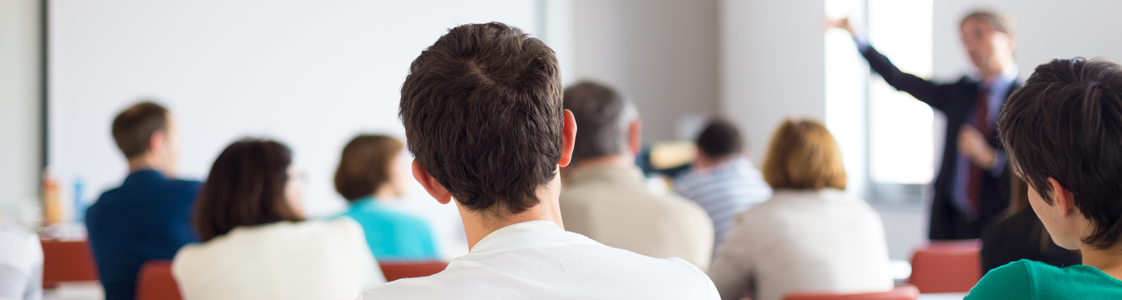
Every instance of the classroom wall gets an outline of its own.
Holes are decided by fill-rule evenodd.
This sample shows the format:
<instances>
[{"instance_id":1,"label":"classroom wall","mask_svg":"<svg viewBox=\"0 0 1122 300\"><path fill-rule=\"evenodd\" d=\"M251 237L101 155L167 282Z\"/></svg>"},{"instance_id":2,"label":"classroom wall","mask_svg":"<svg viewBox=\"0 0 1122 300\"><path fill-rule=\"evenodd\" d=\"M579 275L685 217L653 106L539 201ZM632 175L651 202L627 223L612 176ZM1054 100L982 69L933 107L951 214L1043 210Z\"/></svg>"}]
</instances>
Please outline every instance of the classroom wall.
<instances>
[{"instance_id":1,"label":"classroom wall","mask_svg":"<svg viewBox=\"0 0 1122 300\"><path fill-rule=\"evenodd\" d=\"M39 61L38 32L39 0L0 0L0 129L0 218L16 222L27 222L26 218L35 216L34 211L27 211L37 202L40 158L40 135L39 78L38 65Z\"/></svg>"},{"instance_id":2,"label":"classroom wall","mask_svg":"<svg viewBox=\"0 0 1122 300\"><path fill-rule=\"evenodd\" d=\"M677 123L680 119L695 116L706 116L717 112L719 91L718 50L719 2L715 0L686 1L664 0L653 1L641 0L602 1L597 0L576 0L573 5L575 78L600 80L614 86L635 102L643 120L643 139L647 142L676 138Z\"/></svg>"}]
</instances>

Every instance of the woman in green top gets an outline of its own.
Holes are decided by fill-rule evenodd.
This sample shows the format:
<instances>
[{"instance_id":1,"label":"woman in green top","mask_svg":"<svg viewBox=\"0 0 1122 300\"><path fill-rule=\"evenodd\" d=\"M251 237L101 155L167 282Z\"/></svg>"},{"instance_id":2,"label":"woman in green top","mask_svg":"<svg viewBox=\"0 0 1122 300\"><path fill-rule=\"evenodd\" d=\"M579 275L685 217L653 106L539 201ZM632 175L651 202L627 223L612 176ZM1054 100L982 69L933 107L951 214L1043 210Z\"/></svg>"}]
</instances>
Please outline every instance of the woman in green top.
<instances>
[{"instance_id":1,"label":"woman in green top","mask_svg":"<svg viewBox=\"0 0 1122 300\"><path fill-rule=\"evenodd\" d=\"M1037 67L1024 86L1010 97L1001 115L998 127L1003 142L1019 176L1029 183L1029 202L1056 244L1070 250L1081 250L1083 265L1060 268L1034 261L1020 260L992 270L972 289L966 299L1122 299L1122 222L1122 66L1104 60L1056 59Z\"/></svg>"},{"instance_id":2,"label":"woman in green top","mask_svg":"<svg viewBox=\"0 0 1122 300\"><path fill-rule=\"evenodd\" d=\"M376 135L360 135L351 140L344 148L341 159L334 178L335 188L350 204L350 209L342 215L354 219L363 227L368 245L378 262L432 260L439 259L429 225L424 221L416 217L396 211L384 204L403 195L407 188L406 181L409 177L409 166L400 157L403 147L401 142L392 137Z\"/></svg>"}]
</instances>

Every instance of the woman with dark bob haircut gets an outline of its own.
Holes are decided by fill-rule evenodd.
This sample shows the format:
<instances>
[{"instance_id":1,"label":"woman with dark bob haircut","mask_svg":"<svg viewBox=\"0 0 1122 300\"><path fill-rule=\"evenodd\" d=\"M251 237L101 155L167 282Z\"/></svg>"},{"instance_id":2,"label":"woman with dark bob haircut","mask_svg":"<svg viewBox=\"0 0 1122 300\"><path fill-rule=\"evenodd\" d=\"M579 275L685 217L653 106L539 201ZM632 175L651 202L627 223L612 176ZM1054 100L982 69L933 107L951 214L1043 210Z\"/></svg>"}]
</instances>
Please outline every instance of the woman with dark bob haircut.
<instances>
[{"instance_id":1,"label":"woman with dark bob haircut","mask_svg":"<svg viewBox=\"0 0 1122 300\"><path fill-rule=\"evenodd\" d=\"M230 145L219 155L199 193L194 213L195 227L203 243L187 245L178 252L173 262L173 271L186 299L351 299L365 288L385 281L377 264L366 245L361 227L349 218L327 221L305 220L301 203L301 178L292 167L292 153L285 145L269 140L245 139Z\"/></svg>"},{"instance_id":2,"label":"woman with dark bob haircut","mask_svg":"<svg viewBox=\"0 0 1122 300\"><path fill-rule=\"evenodd\" d=\"M359 135L353 139L344 147L334 179L335 188L350 204L349 210L342 215L357 221L363 227L368 245L378 261L410 261L439 259L429 225L422 219L398 211L387 205L403 195L407 189L406 183L410 178L410 168L407 162L401 159L403 144L395 138L382 135Z\"/></svg>"}]
</instances>

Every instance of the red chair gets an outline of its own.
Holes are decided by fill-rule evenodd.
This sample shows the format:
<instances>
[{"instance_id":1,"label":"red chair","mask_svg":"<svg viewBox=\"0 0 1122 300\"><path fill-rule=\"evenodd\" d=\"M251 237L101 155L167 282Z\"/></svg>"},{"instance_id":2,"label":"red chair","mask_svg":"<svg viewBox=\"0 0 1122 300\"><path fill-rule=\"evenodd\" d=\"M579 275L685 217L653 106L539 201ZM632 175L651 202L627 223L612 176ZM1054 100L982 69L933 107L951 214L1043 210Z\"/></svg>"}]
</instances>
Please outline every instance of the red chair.
<instances>
[{"instance_id":1,"label":"red chair","mask_svg":"<svg viewBox=\"0 0 1122 300\"><path fill-rule=\"evenodd\" d=\"M137 290L135 299L140 300L181 300L182 298L176 281L173 276L171 266L171 261L167 260L153 260L145 263L140 269L138 275Z\"/></svg>"},{"instance_id":2,"label":"red chair","mask_svg":"<svg viewBox=\"0 0 1122 300\"><path fill-rule=\"evenodd\" d=\"M99 279L95 264L87 242L83 241L66 241L43 239L41 242L44 256L43 277L43 288L56 288L60 282L77 281L95 281Z\"/></svg>"},{"instance_id":3,"label":"red chair","mask_svg":"<svg viewBox=\"0 0 1122 300\"><path fill-rule=\"evenodd\" d=\"M916 300L921 292L914 285L905 285L897 287L893 290L888 292L872 293L848 294L811 293L798 293L787 295L783 300Z\"/></svg>"},{"instance_id":4,"label":"red chair","mask_svg":"<svg viewBox=\"0 0 1122 300\"><path fill-rule=\"evenodd\" d=\"M981 244L977 239L967 241L941 242L934 242L917 250L912 258L912 271L909 282L913 284L923 293L957 293L968 292L982 277L980 252Z\"/></svg>"},{"instance_id":5,"label":"red chair","mask_svg":"<svg viewBox=\"0 0 1122 300\"><path fill-rule=\"evenodd\" d=\"M387 282L394 281L398 279L407 278L423 277L432 275L441 272L447 267L448 263L440 261L428 261L424 262L387 262L379 263Z\"/></svg>"}]
</instances>

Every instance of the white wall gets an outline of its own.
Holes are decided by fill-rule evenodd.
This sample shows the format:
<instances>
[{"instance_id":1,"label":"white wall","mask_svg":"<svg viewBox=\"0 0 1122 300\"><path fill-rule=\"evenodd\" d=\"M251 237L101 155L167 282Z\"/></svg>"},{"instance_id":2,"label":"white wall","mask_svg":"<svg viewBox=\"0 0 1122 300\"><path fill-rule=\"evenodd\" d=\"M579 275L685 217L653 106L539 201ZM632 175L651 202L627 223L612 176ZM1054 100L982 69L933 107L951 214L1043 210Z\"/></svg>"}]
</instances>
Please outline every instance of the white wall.
<instances>
[{"instance_id":1,"label":"white wall","mask_svg":"<svg viewBox=\"0 0 1122 300\"><path fill-rule=\"evenodd\" d=\"M934 0L934 72L936 78L956 79L973 68L963 48L959 31L959 22L970 10L981 7L996 8L1007 13L1015 20L1018 40L1016 59L1020 69L1022 82L1028 77L1036 66L1056 58L1071 58L1076 56L1093 57L1104 57L1116 62L1122 62L1122 39L1117 38L1122 34L1122 20L1118 14L1122 9L1122 1L1086 0L1053 1L1039 0L994 0L982 1L960 0Z\"/></svg>"},{"instance_id":2,"label":"white wall","mask_svg":"<svg viewBox=\"0 0 1122 300\"><path fill-rule=\"evenodd\" d=\"M663 0L655 1L635 0L603 1L599 0L575 0L574 5L575 78L599 80L615 87L635 102L644 122L643 140L647 142L676 138L676 125L681 118L716 113L718 105L718 0L683 1Z\"/></svg>"},{"instance_id":3,"label":"white wall","mask_svg":"<svg viewBox=\"0 0 1122 300\"><path fill-rule=\"evenodd\" d=\"M40 156L39 61L39 8L39 0L0 0L0 129L0 218L16 222L29 222L36 216L31 207L37 206L38 194Z\"/></svg>"},{"instance_id":4,"label":"white wall","mask_svg":"<svg viewBox=\"0 0 1122 300\"><path fill-rule=\"evenodd\" d=\"M782 120L791 117L807 117L825 120L825 70L824 39L820 29L824 15L824 2L818 0L768 1L722 0L720 4L720 112L736 122L748 135L752 142L750 148L757 163L765 156L764 150L773 131Z\"/></svg>"}]
</instances>

